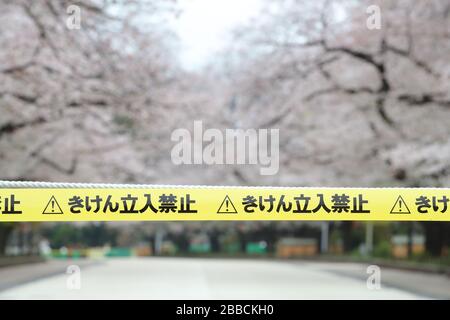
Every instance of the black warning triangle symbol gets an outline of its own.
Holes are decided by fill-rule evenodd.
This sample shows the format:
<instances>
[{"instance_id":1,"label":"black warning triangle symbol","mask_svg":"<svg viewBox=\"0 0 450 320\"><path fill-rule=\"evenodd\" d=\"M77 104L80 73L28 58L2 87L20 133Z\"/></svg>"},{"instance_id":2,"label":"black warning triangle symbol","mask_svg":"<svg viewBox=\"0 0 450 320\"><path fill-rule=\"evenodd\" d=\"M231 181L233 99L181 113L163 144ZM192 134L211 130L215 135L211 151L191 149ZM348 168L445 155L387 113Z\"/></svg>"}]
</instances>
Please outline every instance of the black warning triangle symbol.
<instances>
[{"instance_id":1,"label":"black warning triangle symbol","mask_svg":"<svg viewBox=\"0 0 450 320\"><path fill-rule=\"evenodd\" d=\"M390 212L392 214L410 214L410 211L406 203L403 198L399 195L393 207Z\"/></svg>"},{"instance_id":2,"label":"black warning triangle symbol","mask_svg":"<svg viewBox=\"0 0 450 320\"><path fill-rule=\"evenodd\" d=\"M63 214L63 212L56 199L54 196L52 196L49 201L43 212L43 214Z\"/></svg>"},{"instance_id":3,"label":"black warning triangle symbol","mask_svg":"<svg viewBox=\"0 0 450 320\"><path fill-rule=\"evenodd\" d=\"M228 195L227 194L223 201L218 210L217 213L224 214L233 214L237 213L236 209L234 205Z\"/></svg>"}]
</instances>

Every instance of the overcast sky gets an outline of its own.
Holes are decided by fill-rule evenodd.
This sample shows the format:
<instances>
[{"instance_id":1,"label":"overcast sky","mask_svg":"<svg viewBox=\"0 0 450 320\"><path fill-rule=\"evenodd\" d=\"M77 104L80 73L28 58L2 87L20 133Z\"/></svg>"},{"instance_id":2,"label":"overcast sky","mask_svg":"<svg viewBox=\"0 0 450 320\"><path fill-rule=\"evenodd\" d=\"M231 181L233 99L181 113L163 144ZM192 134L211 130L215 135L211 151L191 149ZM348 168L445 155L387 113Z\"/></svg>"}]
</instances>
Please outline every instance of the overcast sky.
<instances>
[{"instance_id":1,"label":"overcast sky","mask_svg":"<svg viewBox=\"0 0 450 320\"><path fill-rule=\"evenodd\" d=\"M183 66L187 69L193 70L201 68L213 58L215 53L223 47L229 39L232 30L242 24L247 22L257 13L261 6L261 0L180 0L180 4L183 11L178 19L175 23L175 28L181 42L180 59Z\"/></svg>"}]
</instances>

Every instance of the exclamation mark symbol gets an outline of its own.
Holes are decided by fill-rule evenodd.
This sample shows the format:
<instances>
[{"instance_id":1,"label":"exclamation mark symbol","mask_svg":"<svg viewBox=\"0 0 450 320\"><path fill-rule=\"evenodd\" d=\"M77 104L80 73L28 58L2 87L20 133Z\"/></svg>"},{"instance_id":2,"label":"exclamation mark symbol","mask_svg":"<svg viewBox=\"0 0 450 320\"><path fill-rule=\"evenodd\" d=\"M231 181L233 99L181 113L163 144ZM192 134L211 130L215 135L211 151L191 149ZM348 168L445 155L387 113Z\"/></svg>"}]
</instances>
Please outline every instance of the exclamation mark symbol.
<instances>
[{"instance_id":1,"label":"exclamation mark symbol","mask_svg":"<svg viewBox=\"0 0 450 320\"><path fill-rule=\"evenodd\" d=\"M399 199L399 209L400 213L402 210L402 201L403 200Z\"/></svg>"},{"instance_id":2,"label":"exclamation mark symbol","mask_svg":"<svg viewBox=\"0 0 450 320\"><path fill-rule=\"evenodd\" d=\"M52 212L54 212L54 206L55 204L53 198L51 202L52 208Z\"/></svg>"},{"instance_id":3,"label":"exclamation mark symbol","mask_svg":"<svg viewBox=\"0 0 450 320\"><path fill-rule=\"evenodd\" d=\"M226 199L226 204L225 202L226 206L226 211L228 212L229 211L228 206L229 208L229 201L230 200Z\"/></svg>"}]
</instances>

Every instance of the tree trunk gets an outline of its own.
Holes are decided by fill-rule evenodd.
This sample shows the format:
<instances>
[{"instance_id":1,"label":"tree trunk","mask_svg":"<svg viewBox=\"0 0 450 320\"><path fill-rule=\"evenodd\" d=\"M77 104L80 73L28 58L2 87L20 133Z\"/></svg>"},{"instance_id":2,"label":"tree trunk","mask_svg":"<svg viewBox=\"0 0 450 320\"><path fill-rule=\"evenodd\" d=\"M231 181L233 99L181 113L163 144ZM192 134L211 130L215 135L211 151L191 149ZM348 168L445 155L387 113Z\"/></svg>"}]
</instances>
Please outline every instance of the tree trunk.
<instances>
[{"instance_id":1,"label":"tree trunk","mask_svg":"<svg viewBox=\"0 0 450 320\"><path fill-rule=\"evenodd\" d=\"M341 225L342 238L343 242L343 251L346 253L350 252L353 248L352 247L352 239L351 235L352 229L352 222L350 221L343 221Z\"/></svg>"},{"instance_id":2,"label":"tree trunk","mask_svg":"<svg viewBox=\"0 0 450 320\"><path fill-rule=\"evenodd\" d=\"M440 256L444 245L446 240L446 234L445 234L449 224L445 222L423 222L425 233L425 238L426 236L425 243L426 251L433 256Z\"/></svg>"},{"instance_id":3,"label":"tree trunk","mask_svg":"<svg viewBox=\"0 0 450 320\"><path fill-rule=\"evenodd\" d=\"M407 250L407 254L408 258L411 258L413 253L413 226L414 222L408 222L408 235Z\"/></svg>"}]
</instances>

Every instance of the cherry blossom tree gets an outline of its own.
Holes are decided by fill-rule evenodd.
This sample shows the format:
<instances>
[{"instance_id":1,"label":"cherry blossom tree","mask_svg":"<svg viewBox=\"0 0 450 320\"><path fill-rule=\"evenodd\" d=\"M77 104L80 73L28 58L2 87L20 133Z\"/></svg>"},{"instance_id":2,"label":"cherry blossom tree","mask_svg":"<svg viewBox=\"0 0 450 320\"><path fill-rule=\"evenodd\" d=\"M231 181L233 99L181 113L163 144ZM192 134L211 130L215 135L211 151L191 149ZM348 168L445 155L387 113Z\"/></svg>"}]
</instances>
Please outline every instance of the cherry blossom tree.
<instances>
[{"instance_id":1,"label":"cherry blossom tree","mask_svg":"<svg viewBox=\"0 0 450 320\"><path fill-rule=\"evenodd\" d=\"M303 1L288 0L275 3L268 2L264 14L236 33L236 39L228 54L229 60L224 66L229 76L230 99L236 101L233 113L247 127L280 127L280 174L273 178L273 183L283 185L324 186L406 186L439 187L448 186L450 179L450 90L450 71L448 61L450 50L450 4L446 1L438 0L425 3L416 1ZM381 25L379 29L370 25L374 13L369 7L379 8ZM447 226L441 223L438 228L443 235ZM246 178L252 182L258 178L254 175Z\"/></svg>"}]
</instances>

